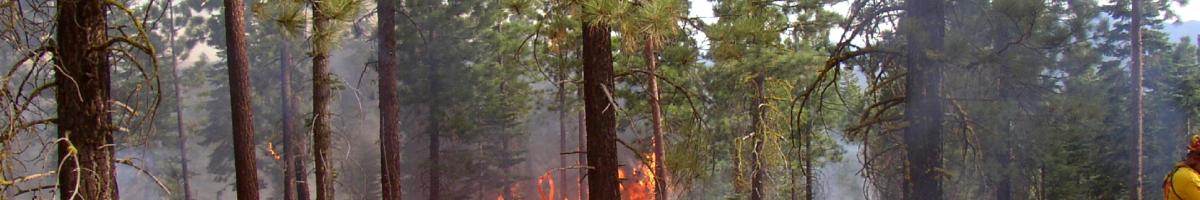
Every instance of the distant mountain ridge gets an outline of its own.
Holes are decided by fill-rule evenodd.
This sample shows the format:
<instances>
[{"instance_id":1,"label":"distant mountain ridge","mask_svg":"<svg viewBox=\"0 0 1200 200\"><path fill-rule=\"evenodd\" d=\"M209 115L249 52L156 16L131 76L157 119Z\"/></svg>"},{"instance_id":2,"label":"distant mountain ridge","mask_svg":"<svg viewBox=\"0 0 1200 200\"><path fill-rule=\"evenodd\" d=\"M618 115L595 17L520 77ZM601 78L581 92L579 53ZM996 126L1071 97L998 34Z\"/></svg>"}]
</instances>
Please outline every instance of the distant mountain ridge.
<instances>
[{"instance_id":1,"label":"distant mountain ridge","mask_svg":"<svg viewBox=\"0 0 1200 200\"><path fill-rule=\"evenodd\" d=\"M1187 37L1191 38L1194 41L1200 33L1200 21L1185 21L1179 24L1168 24L1164 25L1163 31L1169 34L1172 42L1178 42L1180 38Z\"/></svg>"}]
</instances>

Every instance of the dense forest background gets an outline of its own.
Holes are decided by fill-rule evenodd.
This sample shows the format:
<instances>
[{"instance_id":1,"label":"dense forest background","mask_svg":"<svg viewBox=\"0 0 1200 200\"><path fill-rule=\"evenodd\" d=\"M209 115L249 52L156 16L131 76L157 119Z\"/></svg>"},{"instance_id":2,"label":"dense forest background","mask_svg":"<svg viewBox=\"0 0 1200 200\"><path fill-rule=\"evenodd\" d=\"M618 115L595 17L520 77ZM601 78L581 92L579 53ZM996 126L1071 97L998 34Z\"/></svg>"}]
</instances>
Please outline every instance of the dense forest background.
<instances>
[{"instance_id":1,"label":"dense forest background","mask_svg":"<svg viewBox=\"0 0 1200 200\"><path fill-rule=\"evenodd\" d=\"M1159 199L1161 180L1185 154L1188 135L1200 133L1200 7L1181 0L419 0L0 0L0 111L0 199L589 199L847 199Z\"/></svg>"}]
</instances>

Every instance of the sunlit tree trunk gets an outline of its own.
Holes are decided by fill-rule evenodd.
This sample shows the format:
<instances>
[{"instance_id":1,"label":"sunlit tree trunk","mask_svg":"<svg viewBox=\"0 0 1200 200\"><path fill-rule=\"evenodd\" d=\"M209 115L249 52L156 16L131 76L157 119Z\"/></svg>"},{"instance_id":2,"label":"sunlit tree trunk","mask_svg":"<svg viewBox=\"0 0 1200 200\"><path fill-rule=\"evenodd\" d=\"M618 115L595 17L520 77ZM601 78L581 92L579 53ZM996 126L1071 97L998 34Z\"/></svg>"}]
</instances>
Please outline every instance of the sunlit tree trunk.
<instances>
[{"instance_id":1,"label":"sunlit tree trunk","mask_svg":"<svg viewBox=\"0 0 1200 200\"><path fill-rule=\"evenodd\" d=\"M101 46L107 42L107 3L99 0L81 0L75 1L57 2L57 14L55 64L56 91L58 136L63 139L58 145L58 160L62 161L58 176L58 190L62 199L118 199L114 165L114 153L112 132L115 128L110 122L109 106L110 84L110 69L109 54L106 47Z\"/></svg>"},{"instance_id":2,"label":"sunlit tree trunk","mask_svg":"<svg viewBox=\"0 0 1200 200\"><path fill-rule=\"evenodd\" d=\"M1145 150L1144 146L1145 140L1144 135L1144 100L1143 85L1142 34L1141 0L1131 0L1132 8L1130 33L1131 51L1131 64L1132 80L1133 106L1135 118L1136 152L1134 158L1136 165L1132 168L1133 174L1131 185L1133 191L1131 199L1139 200L1143 198L1143 189Z\"/></svg>"},{"instance_id":3,"label":"sunlit tree trunk","mask_svg":"<svg viewBox=\"0 0 1200 200\"><path fill-rule=\"evenodd\" d=\"M246 50L244 18L244 7L241 0L225 0L224 4L228 59L228 69L230 84L233 133L235 157L236 179L237 197L241 200L249 200L258 199L258 185L255 150L253 139L254 131L253 131L251 95L251 83L249 79L249 60Z\"/></svg>"},{"instance_id":4,"label":"sunlit tree trunk","mask_svg":"<svg viewBox=\"0 0 1200 200\"><path fill-rule=\"evenodd\" d=\"M315 0L312 4L313 28L313 50L312 54L313 98L313 153L316 167L316 200L333 200L335 195L334 187L335 181L330 149L331 143L332 126L330 118L332 114L329 109L332 78L329 71L329 57L328 52L331 47L327 46L332 39L333 31L329 29L331 17L324 14L322 10L322 3Z\"/></svg>"},{"instance_id":5,"label":"sunlit tree trunk","mask_svg":"<svg viewBox=\"0 0 1200 200\"><path fill-rule=\"evenodd\" d=\"M614 92L610 28L605 24L592 21L588 22L585 21L582 26L583 34L583 43L584 83L585 107L587 131L587 164L592 168L587 175L589 186L589 199L604 200L614 200L620 198L616 144L616 121L614 100L610 98Z\"/></svg>"},{"instance_id":6,"label":"sunlit tree trunk","mask_svg":"<svg viewBox=\"0 0 1200 200\"><path fill-rule=\"evenodd\" d=\"M905 91L906 102L904 115L909 125L904 131L904 142L908 149L907 158L909 163L905 188L906 200L939 200L943 198L941 175L941 150L943 126L944 103L942 99L942 64L935 58L942 52L944 32L944 0L910 0L905 2L907 9L901 28L908 42L906 49L906 65L907 69Z\"/></svg>"},{"instance_id":7,"label":"sunlit tree trunk","mask_svg":"<svg viewBox=\"0 0 1200 200\"><path fill-rule=\"evenodd\" d=\"M652 118L653 134L652 138L654 159L652 161L654 165L653 171L655 187L655 195L656 199L663 200L667 198L668 193L666 185L667 172L665 167L664 136L662 113L660 103L660 99L657 72L657 65L656 46L648 36L644 43L644 58L647 63L649 98Z\"/></svg>"},{"instance_id":8,"label":"sunlit tree trunk","mask_svg":"<svg viewBox=\"0 0 1200 200\"><path fill-rule=\"evenodd\" d=\"M382 153L381 166L382 175L381 180L383 200L401 200L401 157L402 153L399 122L400 121L399 94L397 69L395 21L395 0L378 0L378 11L377 15L379 22L378 35L379 39L378 54L379 91L380 98L379 102L380 112L381 131L380 136Z\"/></svg>"}]
</instances>

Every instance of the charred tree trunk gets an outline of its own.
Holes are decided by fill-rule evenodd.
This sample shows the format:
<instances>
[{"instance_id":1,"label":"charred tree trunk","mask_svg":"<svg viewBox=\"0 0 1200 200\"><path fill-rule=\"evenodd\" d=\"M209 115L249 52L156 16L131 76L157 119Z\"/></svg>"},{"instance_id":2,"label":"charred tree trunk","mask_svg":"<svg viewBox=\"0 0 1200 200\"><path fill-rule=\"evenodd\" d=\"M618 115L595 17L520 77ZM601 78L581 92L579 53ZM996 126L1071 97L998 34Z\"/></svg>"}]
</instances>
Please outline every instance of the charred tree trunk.
<instances>
[{"instance_id":1,"label":"charred tree trunk","mask_svg":"<svg viewBox=\"0 0 1200 200\"><path fill-rule=\"evenodd\" d=\"M904 32L908 42L906 64L908 71L906 75L906 101L904 115L910 125L904 129L904 142L908 149L907 159L910 164L907 168L909 178L906 182L906 199L938 200L942 199L942 182L940 176L944 104L942 97L942 64L934 58L942 51L944 32L944 0L910 0L905 2L908 11L904 17L906 22Z\"/></svg>"},{"instance_id":2,"label":"charred tree trunk","mask_svg":"<svg viewBox=\"0 0 1200 200\"><path fill-rule=\"evenodd\" d=\"M241 0L225 0L224 4L225 14L225 20L228 54L228 70L230 83L233 133L234 141L237 195L238 199L245 200L258 199L258 184L256 162L252 116L251 91L251 83L249 79L249 59L246 51L244 17L244 7Z\"/></svg>"},{"instance_id":3,"label":"charred tree trunk","mask_svg":"<svg viewBox=\"0 0 1200 200\"><path fill-rule=\"evenodd\" d=\"M110 123L110 119L108 102L110 93L110 63L106 47L100 46L107 42L106 32L107 26L106 15L107 5L104 1L80 0L77 1L58 2L56 36L57 44L54 58L59 67L55 68L57 112L58 136L64 139L58 145L57 149L61 167L58 177L58 189L61 198L100 199L118 199L114 165L114 148L106 146L114 144L112 132L115 128Z\"/></svg>"},{"instance_id":4,"label":"charred tree trunk","mask_svg":"<svg viewBox=\"0 0 1200 200\"><path fill-rule=\"evenodd\" d=\"M653 42L647 36L644 48L644 56L647 63L649 98L652 117L653 135L652 137L654 158L652 162L654 163L653 168L655 197L659 200L665 200L669 191L667 191L666 182L667 174L665 166L664 137L662 113L661 111L657 72L657 67L656 48Z\"/></svg>"},{"instance_id":5,"label":"charred tree trunk","mask_svg":"<svg viewBox=\"0 0 1200 200\"><path fill-rule=\"evenodd\" d=\"M614 100L610 98L614 88L610 28L605 24L594 22L583 22L583 41L584 83L585 106L587 131L587 162L592 169L588 172L589 194L589 199L604 200L612 200L620 198L616 144L616 121Z\"/></svg>"},{"instance_id":6,"label":"charred tree trunk","mask_svg":"<svg viewBox=\"0 0 1200 200\"><path fill-rule=\"evenodd\" d=\"M764 198L763 184L765 176L765 168L762 155L762 150L764 145L765 135L765 128L763 124L765 97L765 72L759 72L754 80L755 96L752 106L752 126L754 126L754 131L751 136L753 143L753 152L751 152L752 171L751 180L751 200L760 200Z\"/></svg>"},{"instance_id":7,"label":"charred tree trunk","mask_svg":"<svg viewBox=\"0 0 1200 200\"><path fill-rule=\"evenodd\" d=\"M183 116L182 107L183 102L182 95L181 80L179 76L178 56L175 41L176 37L175 33L177 27L175 23L173 2L169 2L164 5L168 11L170 16L167 17L169 24L167 33L169 49L171 53L171 60L174 94L176 102L174 108L176 116L178 139L178 146L180 154L180 164L181 170L179 178L181 182L183 200L191 200L190 183L189 178L190 172L188 164L187 151L187 136L186 127L182 117Z\"/></svg>"},{"instance_id":8,"label":"charred tree trunk","mask_svg":"<svg viewBox=\"0 0 1200 200\"><path fill-rule=\"evenodd\" d=\"M332 31L328 27L331 19L322 12L322 4L318 2L313 2L313 47L312 69L313 83L313 153L315 157L316 179L316 200L333 200L335 196L334 186L335 180L330 151L331 142L332 126L330 118L331 114L329 107L331 100L331 85L333 80L329 71L328 50L332 47L326 46L328 40L332 40Z\"/></svg>"},{"instance_id":9,"label":"charred tree trunk","mask_svg":"<svg viewBox=\"0 0 1200 200\"><path fill-rule=\"evenodd\" d=\"M1134 99L1132 103L1135 122L1136 152L1134 159L1136 165L1133 169L1133 175L1131 182L1131 186L1133 190L1131 199L1141 200L1143 196L1144 162L1145 158L1144 117L1145 117L1143 107L1144 106L1142 53L1142 31L1141 0L1131 0L1132 8L1130 33L1131 49L1131 53L1132 91Z\"/></svg>"},{"instance_id":10,"label":"charred tree trunk","mask_svg":"<svg viewBox=\"0 0 1200 200\"><path fill-rule=\"evenodd\" d=\"M379 90L380 99L379 101L381 126L380 140L382 152L381 167L382 176L381 181L383 196L383 200L401 200L401 157L402 153L399 122L400 118L398 77L397 72L396 42L395 23L395 0L378 0L378 11L377 15L379 22L378 34L379 38L378 56Z\"/></svg>"}]
</instances>

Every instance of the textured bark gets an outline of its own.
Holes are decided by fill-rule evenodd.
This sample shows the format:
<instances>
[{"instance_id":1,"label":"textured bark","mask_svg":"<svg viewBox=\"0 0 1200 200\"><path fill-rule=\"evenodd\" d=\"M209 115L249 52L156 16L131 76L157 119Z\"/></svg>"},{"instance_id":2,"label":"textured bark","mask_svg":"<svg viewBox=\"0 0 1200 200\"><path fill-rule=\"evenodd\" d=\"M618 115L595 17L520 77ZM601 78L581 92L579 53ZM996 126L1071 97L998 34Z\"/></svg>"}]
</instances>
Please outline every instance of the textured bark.
<instances>
[{"instance_id":1,"label":"textured bark","mask_svg":"<svg viewBox=\"0 0 1200 200\"><path fill-rule=\"evenodd\" d=\"M377 15L379 22L378 34L379 38L378 51L379 95L380 119L381 123L380 136L382 153L381 166L382 175L381 180L383 200L401 200L401 156L402 152L399 121L400 107L397 68L396 45L395 20L395 0L378 0L378 11Z\"/></svg>"},{"instance_id":2,"label":"textured bark","mask_svg":"<svg viewBox=\"0 0 1200 200\"><path fill-rule=\"evenodd\" d=\"M171 60L173 84L175 100L175 104L174 109L176 113L176 121L178 137L178 145L180 156L180 162L181 172L179 178L181 182L183 200L191 200L190 183L189 179L190 173L187 155L187 136L186 127L183 118L182 105L183 103L181 83L182 81L179 76L178 55L175 42L177 27L175 23L174 14L173 2L170 1L164 5L170 14L167 18L169 23L169 29L167 32L169 49L171 53Z\"/></svg>"},{"instance_id":3,"label":"textured bark","mask_svg":"<svg viewBox=\"0 0 1200 200\"><path fill-rule=\"evenodd\" d=\"M316 200L333 200L335 196L334 185L336 181L330 153L332 126L330 118L332 114L329 109L332 78L329 71L329 60L327 40L331 40L331 32L328 28L331 19L321 11L322 7L321 3L314 1L312 10L313 14L314 49L312 54L313 94L313 153L316 167Z\"/></svg>"},{"instance_id":4,"label":"textured bark","mask_svg":"<svg viewBox=\"0 0 1200 200\"><path fill-rule=\"evenodd\" d=\"M666 185L667 172L665 167L664 136L662 113L660 103L660 99L657 72L657 60L654 43L647 37L644 46L644 58L647 63L649 98L652 118L653 134L652 138L654 158L653 160L654 166L653 171L655 187L654 190L656 199L661 200L667 199L668 192Z\"/></svg>"},{"instance_id":5,"label":"textured bark","mask_svg":"<svg viewBox=\"0 0 1200 200\"><path fill-rule=\"evenodd\" d=\"M97 0L57 1L58 9L56 34L57 45L53 56L58 66L55 70L57 111L58 136L66 139L58 143L58 159L63 162L58 177L58 190L62 199L118 199L114 165L114 153L112 132L114 128L110 123L108 100L110 93L110 68L109 55L106 48L102 46L108 39L106 35L107 24L106 17L107 7L104 1Z\"/></svg>"},{"instance_id":6,"label":"textured bark","mask_svg":"<svg viewBox=\"0 0 1200 200\"><path fill-rule=\"evenodd\" d=\"M237 196L239 200L251 200L258 199L258 184L256 166L255 146L253 140L254 135L252 118L251 89L251 83L249 79L249 60L246 50L244 18L244 8L242 0L225 0L224 4L228 59L228 69L230 85L230 96L232 112L232 123L235 157L236 179Z\"/></svg>"},{"instance_id":7,"label":"textured bark","mask_svg":"<svg viewBox=\"0 0 1200 200\"><path fill-rule=\"evenodd\" d=\"M589 199L606 200L614 200L620 198L619 184L617 167L615 105L610 104L614 101L610 97L613 93L613 74L610 29L607 25L590 22L584 22L582 27L584 44L583 49L584 75L584 87L587 136L587 162L592 169L588 172L589 194Z\"/></svg>"},{"instance_id":8,"label":"textured bark","mask_svg":"<svg viewBox=\"0 0 1200 200\"><path fill-rule=\"evenodd\" d=\"M759 72L754 81L755 95L752 107L752 124L754 127L754 131L751 136L753 143L753 150L751 156L752 167L751 184L751 191L750 200L760 200L764 198L764 190L765 168L762 155L762 150L764 145L765 129L763 124L765 97L765 72Z\"/></svg>"},{"instance_id":9,"label":"textured bark","mask_svg":"<svg viewBox=\"0 0 1200 200\"><path fill-rule=\"evenodd\" d=\"M934 58L943 51L944 23L944 0L910 0L905 2L907 10L902 26L907 26L903 30L908 43L906 51L906 63L907 69L905 91L906 100L904 116L910 125L904 129L904 142L908 149L907 158L909 164L907 173L910 178L906 180L906 199L915 200L943 200L942 183L940 176L942 135L945 105L942 99L942 64Z\"/></svg>"},{"instance_id":10,"label":"textured bark","mask_svg":"<svg viewBox=\"0 0 1200 200\"><path fill-rule=\"evenodd\" d=\"M1143 198L1143 189L1145 150L1144 145L1145 141L1144 106L1143 80L1142 39L1142 33L1141 0L1132 0L1132 14L1130 31L1131 51L1131 55L1132 88L1134 116L1136 144L1136 153L1134 157L1134 161L1137 165L1132 168L1133 174L1131 185L1133 191L1131 199L1139 200Z\"/></svg>"}]
</instances>

